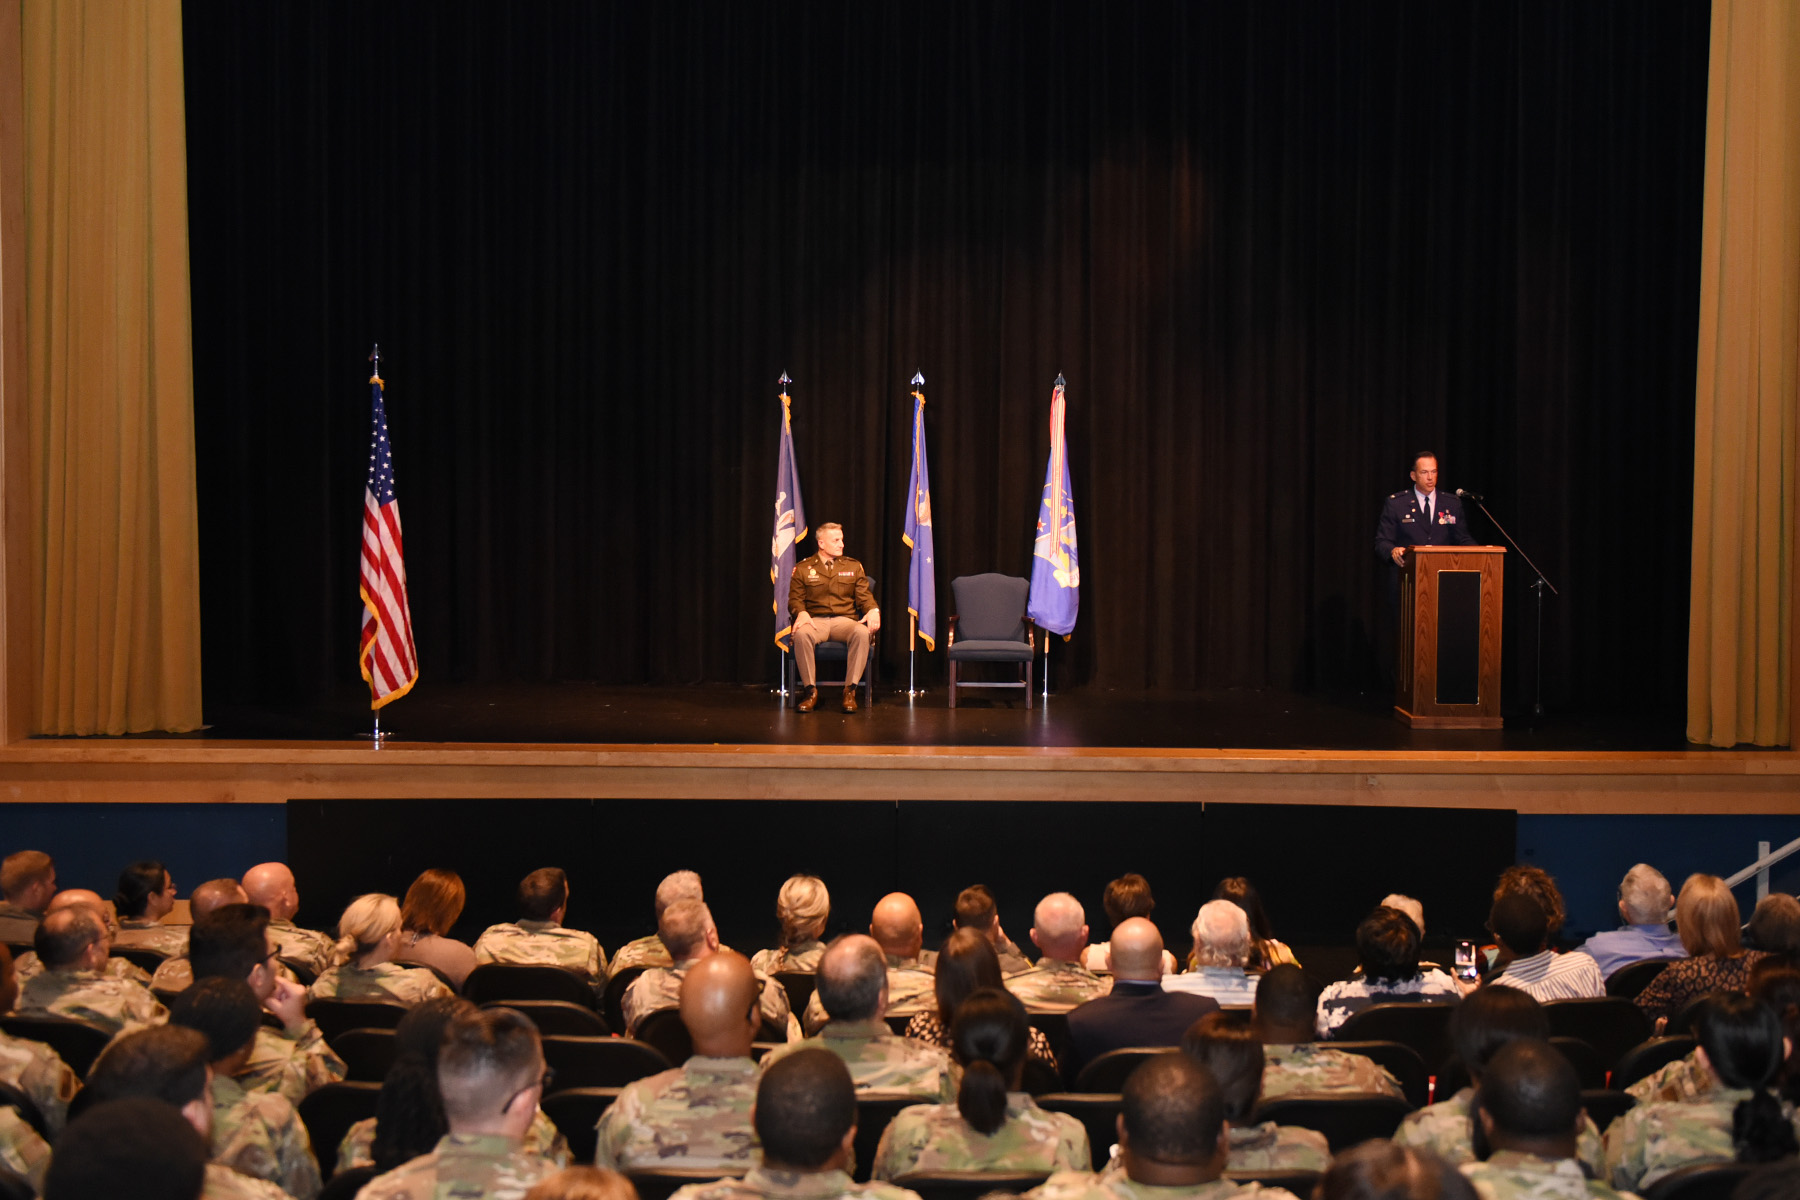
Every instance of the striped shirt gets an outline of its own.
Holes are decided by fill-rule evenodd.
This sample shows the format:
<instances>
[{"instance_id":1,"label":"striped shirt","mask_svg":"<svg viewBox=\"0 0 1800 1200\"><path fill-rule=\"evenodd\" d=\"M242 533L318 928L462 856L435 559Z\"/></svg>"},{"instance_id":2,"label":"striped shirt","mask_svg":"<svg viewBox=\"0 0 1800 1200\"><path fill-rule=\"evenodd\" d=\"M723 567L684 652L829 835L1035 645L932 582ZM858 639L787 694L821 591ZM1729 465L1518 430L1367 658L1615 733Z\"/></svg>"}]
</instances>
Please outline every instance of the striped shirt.
<instances>
[{"instance_id":1,"label":"striped shirt","mask_svg":"<svg viewBox=\"0 0 1800 1200\"><path fill-rule=\"evenodd\" d=\"M1541 1003L1557 1000L1605 996L1605 979L1593 957L1579 950L1559 955L1548 949L1535 955L1514 961L1498 976L1490 978L1489 983L1511 986L1526 992Z\"/></svg>"}]
</instances>

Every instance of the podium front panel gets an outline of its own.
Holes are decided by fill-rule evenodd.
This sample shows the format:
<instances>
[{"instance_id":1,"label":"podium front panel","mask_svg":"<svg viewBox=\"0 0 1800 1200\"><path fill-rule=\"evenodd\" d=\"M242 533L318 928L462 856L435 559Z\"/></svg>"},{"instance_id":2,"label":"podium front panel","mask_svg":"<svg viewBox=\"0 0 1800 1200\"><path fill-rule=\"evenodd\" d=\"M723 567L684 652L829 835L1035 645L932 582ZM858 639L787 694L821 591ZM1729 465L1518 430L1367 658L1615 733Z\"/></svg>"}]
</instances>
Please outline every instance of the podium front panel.
<instances>
[{"instance_id":1,"label":"podium front panel","mask_svg":"<svg viewBox=\"0 0 1800 1200\"><path fill-rule=\"evenodd\" d=\"M1503 725L1500 706L1500 657L1504 547L1485 546L1426 546L1410 548L1402 572L1395 715L1411 726L1433 728L1498 728Z\"/></svg>"},{"instance_id":2,"label":"podium front panel","mask_svg":"<svg viewBox=\"0 0 1800 1200\"><path fill-rule=\"evenodd\" d=\"M1482 573L1478 570L1443 570L1438 573L1437 668L1435 703L1439 705L1476 705L1480 703L1480 641Z\"/></svg>"}]
</instances>

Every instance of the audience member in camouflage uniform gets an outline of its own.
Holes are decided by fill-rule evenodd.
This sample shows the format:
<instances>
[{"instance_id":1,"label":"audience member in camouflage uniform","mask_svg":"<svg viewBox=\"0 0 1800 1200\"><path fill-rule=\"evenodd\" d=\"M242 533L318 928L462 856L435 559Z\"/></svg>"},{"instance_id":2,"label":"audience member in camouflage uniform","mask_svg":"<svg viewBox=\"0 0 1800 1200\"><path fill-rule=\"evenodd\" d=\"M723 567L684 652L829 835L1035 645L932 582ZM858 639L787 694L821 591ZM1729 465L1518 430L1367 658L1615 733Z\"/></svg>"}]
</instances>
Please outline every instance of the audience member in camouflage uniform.
<instances>
[{"instance_id":1,"label":"audience member in camouflage uniform","mask_svg":"<svg viewBox=\"0 0 1800 1200\"><path fill-rule=\"evenodd\" d=\"M1742 994L1718 994L1707 1000L1698 1020L1699 1060L1718 1080L1719 1088L1694 1101L1643 1104L1628 1111L1606 1131L1606 1163L1611 1181L1618 1188L1645 1188L1680 1167L1708 1161L1767 1162L1800 1152L1792 1110L1769 1090L1780 1074L1785 1055L1781 1021L1771 1009Z\"/></svg>"},{"instance_id":2,"label":"audience member in camouflage uniform","mask_svg":"<svg viewBox=\"0 0 1800 1200\"><path fill-rule=\"evenodd\" d=\"M57 889L55 864L50 856L40 851L25 850L12 853L0 862L0 921L0 942L21 944L31 942L37 927Z\"/></svg>"},{"instance_id":3,"label":"audience member in camouflage uniform","mask_svg":"<svg viewBox=\"0 0 1800 1200\"><path fill-rule=\"evenodd\" d=\"M622 947L613 959L611 970L614 975L628 969L672 966L672 961L660 938L655 934L633 940ZM691 870L678 870L665 877L656 890L654 903L656 920L660 924L664 911L673 904L685 900L704 901L701 877Z\"/></svg>"},{"instance_id":4,"label":"audience member in camouflage uniform","mask_svg":"<svg viewBox=\"0 0 1800 1200\"><path fill-rule=\"evenodd\" d=\"M1220 1200L1255 1197L1259 1200L1295 1200L1288 1191L1223 1180L1229 1149L1224 1096L1210 1074L1184 1054L1172 1052L1148 1060L1130 1075L1123 1088L1118 1168L1097 1174L1085 1171L1059 1173L1026 1194L1027 1200Z\"/></svg>"},{"instance_id":5,"label":"audience member in camouflage uniform","mask_svg":"<svg viewBox=\"0 0 1800 1200\"><path fill-rule=\"evenodd\" d=\"M118 1100L150 1099L176 1107L189 1125L210 1145L213 1133L214 1106L208 1093L210 1046L206 1036L195 1030L170 1024L131 1033L114 1040L95 1062L86 1086L96 1107ZM206 1170L203 1200L280 1200L287 1195L277 1184L243 1174L215 1161ZM55 1161L60 1163L67 1155L66 1133ZM70 1126L72 1132L88 1118L85 1114Z\"/></svg>"},{"instance_id":6,"label":"audience member in camouflage uniform","mask_svg":"<svg viewBox=\"0 0 1800 1200\"><path fill-rule=\"evenodd\" d=\"M427 1200L452 1196L460 1200L520 1200L531 1187L556 1169L554 1164L523 1152L520 1141L536 1115L542 1093L545 1066L537 1033L529 1020L510 1009L500 1008L470 1012L450 1022L437 1062L437 1079L449 1130L434 1150L377 1177L358 1192L358 1200Z\"/></svg>"},{"instance_id":7,"label":"audience member in camouflage uniform","mask_svg":"<svg viewBox=\"0 0 1800 1200\"><path fill-rule=\"evenodd\" d=\"M672 965L666 968L649 968L631 982L622 996L622 1007L628 1034L633 1035L649 1014L679 1007L683 977L690 966L722 950L710 911L703 901L680 901L666 908L659 920L659 935L671 955ZM762 1019L771 1030L779 1030L783 1039L789 1037L790 1008L787 992L780 983L757 973Z\"/></svg>"},{"instance_id":8,"label":"audience member in camouflage uniform","mask_svg":"<svg viewBox=\"0 0 1800 1200\"><path fill-rule=\"evenodd\" d=\"M848 1173L857 1120L856 1091L843 1063L833 1055L809 1048L797 1049L769 1063L758 1083L754 1106L755 1132L763 1148L763 1161L740 1179L724 1178L715 1183L690 1185L675 1192L673 1200L918 1200L915 1193L885 1183L855 1184ZM879 955L878 947L869 945L870 954Z\"/></svg>"},{"instance_id":9,"label":"audience member in camouflage uniform","mask_svg":"<svg viewBox=\"0 0 1800 1200\"><path fill-rule=\"evenodd\" d=\"M51 1047L40 1042L14 1037L0 1030L0 1081L19 1089L35 1104L52 1136L60 1132L65 1123L68 1105L81 1085L78 1078ZM10 950L0 943L0 1014L12 1011L18 992Z\"/></svg>"},{"instance_id":10,"label":"audience member in camouflage uniform","mask_svg":"<svg viewBox=\"0 0 1800 1200\"><path fill-rule=\"evenodd\" d=\"M184 927L163 925L162 919L174 909L177 894L173 879L160 861L146 860L129 865L120 875L114 903L120 926L113 945L145 948L167 956L185 953L187 932Z\"/></svg>"},{"instance_id":11,"label":"audience member in camouflage uniform","mask_svg":"<svg viewBox=\"0 0 1800 1200\"><path fill-rule=\"evenodd\" d=\"M1258 980L1253 1011L1255 1028L1264 1045L1263 1098L1269 1099L1297 1092L1378 1092L1404 1099L1403 1088L1391 1074L1369 1058L1314 1042L1317 989L1313 988L1300 968L1284 963L1268 971Z\"/></svg>"},{"instance_id":12,"label":"audience member in camouflage uniform","mask_svg":"<svg viewBox=\"0 0 1800 1200\"><path fill-rule=\"evenodd\" d=\"M771 1061L803 1047L828 1049L846 1062L858 1093L905 1094L945 1103L953 1101L956 1091L955 1069L946 1051L892 1035L883 1018L887 975L884 956L877 942L865 935L847 935L834 940L821 960L816 992L829 1019L817 1036L773 1052Z\"/></svg>"},{"instance_id":13,"label":"audience member in camouflage uniform","mask_svg":"<svg viewBox=\"0 0 1800 1200\"><path fill-rule=\"evenodd\" d=\"M1512 1040L1493 1055L1482 1077L1476 1111L1485 1151L1481 1161L1465 1164L1462 1169L1487 1200L1617 1200L1620 1194L1600 1182L1588 1179L1575 1155L1579 1128L1585 1123L1578 1077L1571 1063L1546 1041L1527 1038Z\"/></svg>"},{"instance_id":14,"label":"audience member in camouflage uniform","mask_svg":"<svg viewBox=\"0 0 1800 1200\"><path fill-rule=\"evenodd\" d=\"M1086 1128L1071 1115L1042 1111L1021 1088L1030 1025L1020 1001L999 986L977 990L957 1006L951 1032L952 1045L962 1076L955 1105L918 1105L899 1111L882 1135L873 1165L874 1178L891 1180L915 1171L968 1170L1043 1171L1086 1170L1092 1163Z\"/></svg>"},{"instance_id":15,"label":"audience member in camouflage uniform","mask_svg":"<svg viewBox=\"0 0 1800 1200\"><path fill-rule=\"evenodd\" d=\"M36 953L47 969L24 984L17 1007L19 1015L54 1015L86 1021L113 1033L165 1022L168 1013L147 989L136 983L109 977L101 973L109 951L104 928L84 905L49 913L40 924L35 941Z\"/></svg>"},{"instance_id":16,"label":"audience member in camouflage uniform","mask_svg":"<svg viewBox=\"0 0 1800 1200\"><path fill-rule=\"evenodd\" d=\"M305 1127L300 1121L294 1105L281 1096L267 1092L249 1093L235 1080L254 1047L263 1011L247 982L215 977L200 980L177 999L171 1014L171 1024L199 1031L207 1038L212 1068L210 1097L213 1108L213 1158L247 1175L275 1182L298 1200L311 1200L321 1189L320 1171Z\"/></svg>"},{"instance_id":17,"label":"audience member in camouflage uniform","mask_svg":"<svg viewBox=\"0 0 1800 1200\"><path fill-rule=\"evenodd\" d=\"M1656 1102L1685 1102L1700 1099L1710 1094L1718 1088L1718 1081L1701 1061L1700 1052L1696 1049L1683 1057L1667 1064L1624 1089L1641 1104Z\"/></svg>"},{"instance_id":18,"label":"audience member in camouflage uniform","mask_svg":"<svg viewBox=\"0 0 1800 1200\"><path fill-rule=\"evenodd\" d=\"M339 923L341 934L337 950L346 961L320 975L310 990L312 997L367 1001L396 1001L409 1006L450 994L449 988L429 969L402 967L393 961L402 937L400 906L392 895L376 893L358 897L350 903Z\"/></svg>"},{"instance_id":19,"label":"audience member in camouflage uniform","mask_svg":"<svg viewBox=\"0 0 1800 1200\"><path fill-rule=\"evenodd\" d=\"M87 889L63 889L49 902L44 916L66 909L79 907L91 913L101 926L108 955L99 969L104 976L148 987L151 982L151 974L124 958L111 956L111 948L116 942L118 927L111 907L97 893ZM45 968L35 950L21 954L15 966L20 985L42 974Z\"/></svg>"},{"instance_id":20,"label":"audience member in camouflage uniform","mask_svg":"<svg viewBox=\"0 0 1800 1200\"><path fill-rule=\"evenodd\" d=\"M1487 985L1460 1002L1449 1023L1451 1047L1477 1086L1492 1056L1510 1042L1523 1039L1545 1040L1549 1035L1548 1019L1539 1003L1523 991L1503 985ZM1466 1087L1449 1098L1406 1115L1392 1139L1401 1144L1429 1149L1450 1164L1457 1165L1475 1160L1473 1133L1475 1087ZM1578 1130L1575 1157L1597 1177L1603 1177L1605 1157L1599 1131L1583 1111Z\"/></svg>"},{"instance_id":21,"label":"audience member in camouflage uniform","mask_svg":"<svg viewBox=\"0 0 1800 1200\"><path fill-rule=\"evenodd\" d=\"M0 1165L27 1179L38 1192L42 1192L51 1155L50 1146L13 1107L0 1108Z\"/></svg>"},{"instance_id":22,"label":"audience member in camouflage uniform","mask_svg":"<svg viewBox=\"0 0 1800 1200\"><path fill-rule=\"evenodd\" d=\"M265 1010L282 1021L280 1030L259 1025L251 1056L234 1078L246 1091L276 1093L297 1106L312 1090L346 1076L346 1066L327 1045L316 1023L305 1015L306 991L281 973L270 933L268 910L251 904L224 904L200 916L190 934L190 967L202 977L244 981Z\"/></svg>"},{"instance_id":23,"label":"audience member in camouflage uniform","mask_svg":"<svg viewBox=\"0 0 1800 1200\"><path fill-rule=\"evenodd\" d=\"M227 904L246 904L249 899L235 879L223 878L209 881L196 887L190 894L190 917L195 924ZM150 983L152 991L179 992L193 984L192 968L187 956L188 931L184 931L182 951L159 964ZM282 965L281 970L286 977L293 979L292 972Z\"/></svg>"},{"instance_id":24,"label":"audience member in camouflage uniform","mask_svg":"<svg viewBox=\"0 0 1800 1200\"><path fill-rule=\"evenodd\" d=\"M94 1106L73 1122L59 1142L58 1151L44 1181L45 1194L56 1197L150 1200L193 1200L202 1193L207 1163L203 1137L169 1104L153 1098L138 1097Z\"/></svg>"},{"instance_id":25,"label":"audience member in camouflage uniform","mask_svg":"<svg viewBox=\"0 0 1800 1200\"><path fill-rule=\"evenodd\" d=\"M1336 1155L1312 1194L1325 1200L1438 1200L1479 1200L1478 1190L1458 1170L1427 1151L1380 1139L1372 1139ZM1579 1200L1579 1191L1559 1200Z\"/></svg>"},{"instance_id":26,"label":"audience member in camouflage uniform","mask_svg":"<svg viewBox=\"0 0 1800 1200\"><path fill-rule=\"evenodd\" d=\"M811 875L794 875L785 882L778 893L777 914L781 927L781 943L778 948L761 950L750 961L756 969L770 976L783 972L798 973L814 973L824 951L823 934L829 917L830 907L829 893L823 881Z\"/></svg>"},{"instance_id":27,"label":"audience member in camouflage uniform","mask_svg":"<svg viewBox=\"0 0 1800 1200\"><path fill-rule=\"evenodd\" d=\"M603 989L607 975L606 956L603 948L591 933L563 927L570 893L566 875L560 868L542 868L522 879L517 893L518 922L493 925L483 932L473 947L477 964L497 963L560 966L584 976L598 991Z\"/></svg>"},{"instance_id":28,"label":"audience member in camouflage uniform","mask_svg":"<svg viewBox=\"0 0 1800 1200\"><path fill-rule=\"evenodd\" d=\"M746 1168L760 1162L760 1151L750 1119L759 1072L750 1050L762 1020L759 1003L761 988L747 959L728 951L705 956L686 969L680 992L680 1014L693 1042L693 1055L682 1066L629 1084L599 1120L596 1165L621 1170L660 1166Z\"/></svg>"},{"instance_id":29,"label":"audience member in camouflage uniform","mask_svg":"<svg viewBox=\"0 0 1800 1200\"><path fill-rule=\"evenodd\" d=\"M269 935L275 944L280 958L302 965L316 977L340 961L337 945L329 934L296 926L293 919L300 902L294 878L288 867L278 862L269 862L253 867L243 875L242 885L249 902L263 906L270 911Z\"/></svg>"},{"instance_id":30,"label":"audience member in camouflage uniform","mask_svg":"<svg viewBox=\"0 0 1800 1200\"><path fill-rule=\"evenodd\" d=\"M544 1159L560 1169L571 1165L573 1155L566 1138L540 1107L521 1139L520 1150L527 1155ZM354 1123L340 1141L334 1171L334 1176L350 1169L377 1165L374 1154L378 1118L372 1117Z\"/></svg>"},{"instance_id":31,"label":"audience member in camouflage uniform","mask_svg":"<svg viewBox=\"0 0 1800 1200\"><path fill-rule=\"evenodd\" d=\"M931 1012L936 1008L934 973L922 951L923 924L916 902L904 893L890 893L878 902L873 912L870 933L884 953L887 970L888 1016L906 1016ZM817 1033L827 1020L824 1007L816 991L806 1006L800 1025L810 1034Z\"/></svg>"},{"instance_id":32,"label":"audience member in camouflage uniform","mask_svg":"<svg viewBox=\"0 0 1800 1200\"><path fill-rule=\"evenodd\" d=\"M1038 903L1030 936L1042 954L1035 967L1010 977L1006 987L1021 1000L1028 1011L1036 1013L1066 1013L1083 1002L1110 993L1112 978L1098 975L1081 965L1089 939L1083 906L1069 893L1052 893Z\"/></svg>"},{"instance_id":33,"label":"audience member in camouflage uniform","mask_svg":"<svg viewBox=\"0 0 1800 1200\"><path fill-rule=\"evenodd\" d=\"M957 896L954 921L956 928L971 928L982 934L995 950L1003 975L1010 976L1029 970L1032 964L1005 933L999 918L996 899L985 885L977 883L965 889Z\"/></svg>"},{"instance_id":34,"label":"audience member in camouflage uniform","mask_svg":"<svg viewBox=\"0 0 1800 1200\"><path fill-rule=\"evenodd\" d=\"M1315 1130L1277 1125L1272 1121L1254 1123L1252 1117L1260 1100L1264 1068L1264 1050L1257 1031L1215 1010L1195 1022L1182 1038L1181 1051L1210 1072L1222 1097L1229 1130L1228 1171L1283 1169L1323 1170L1332 1159L1327 1139Z\"/></svg>"}]
</instances>

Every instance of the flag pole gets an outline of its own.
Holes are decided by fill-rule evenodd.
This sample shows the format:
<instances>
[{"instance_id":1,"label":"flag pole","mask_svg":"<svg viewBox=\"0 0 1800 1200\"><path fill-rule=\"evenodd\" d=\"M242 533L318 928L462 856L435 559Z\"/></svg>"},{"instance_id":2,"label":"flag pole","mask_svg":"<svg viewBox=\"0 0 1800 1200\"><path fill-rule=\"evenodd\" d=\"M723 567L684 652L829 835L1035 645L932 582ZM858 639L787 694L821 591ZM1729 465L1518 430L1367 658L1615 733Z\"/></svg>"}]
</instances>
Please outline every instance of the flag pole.
<instances>
[{"instance_id":1,"label":"flag pole","mask_svg":"<svg viewBox=\"0 0 1800 1200\"><path fill-rule=\"evenodd\" d=\"M376 707L373 711L372 749L378 750L382 748L386 737L383 733L380 726L380 709ZM380 361L379 344L374 342L369 359L372 365L372 376L379 379Z\"/></svg>"},{"instance_id":2,"label":"flag pole","mask_svg":"<svg viewBox=\"0 0 1800 1200\"><path fill-rule=\"evenodd\" d=\"M788 685L788 670L790 651L782 648L780 656L780 674L778 688L772 692L784 700L791 695ZM785 369L779 378L780 396L786 410L791 398L787 395L787 386L793 382ZM789 638L793 636L790 630Z\"/></svg>"},{"instance_id":3,"label":"flag pole","mask_svg":"<svg viewBox=\"0 0 1800 1200\"><path fill-rule=\"evenodd\" d=\"M918 628L917 612L912 612L909 603L909 686L906 694L911 699L915 699L923 694L923 690L917 687L915 673L916 643ZM921 370L910 381L922 405L923 401L922 392L925 381ZM908 496L908 504L916 504L916 497ZM914 546L913 553L918 553L918 549Z\"/></svg>"}]
</instances>

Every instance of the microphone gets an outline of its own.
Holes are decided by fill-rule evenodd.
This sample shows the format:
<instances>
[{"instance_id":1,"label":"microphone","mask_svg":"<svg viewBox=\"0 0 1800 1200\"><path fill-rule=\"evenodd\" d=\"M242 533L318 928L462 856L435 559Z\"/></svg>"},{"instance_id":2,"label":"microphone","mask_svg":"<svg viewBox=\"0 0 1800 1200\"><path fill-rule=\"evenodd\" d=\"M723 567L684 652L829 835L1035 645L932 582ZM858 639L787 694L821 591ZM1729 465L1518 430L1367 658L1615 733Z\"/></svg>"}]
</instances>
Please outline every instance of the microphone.
<instances>
[{"instance_id":1,"label":"microphone","mask_svg":"<svg viewBox=\"0 0 1800 1200\"><path fill-rule=\"evenodd\" d=\"M1457 497L1479 503L1483 501L1484 497L1480 494L1458 488L1454 493Z\"/></svg>"}]
</instances>

